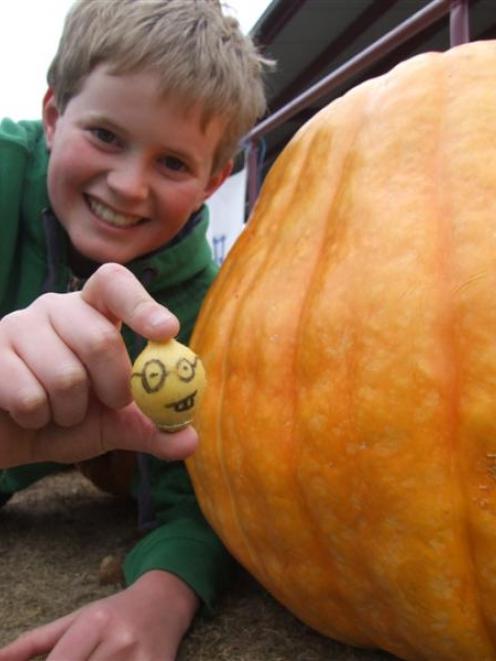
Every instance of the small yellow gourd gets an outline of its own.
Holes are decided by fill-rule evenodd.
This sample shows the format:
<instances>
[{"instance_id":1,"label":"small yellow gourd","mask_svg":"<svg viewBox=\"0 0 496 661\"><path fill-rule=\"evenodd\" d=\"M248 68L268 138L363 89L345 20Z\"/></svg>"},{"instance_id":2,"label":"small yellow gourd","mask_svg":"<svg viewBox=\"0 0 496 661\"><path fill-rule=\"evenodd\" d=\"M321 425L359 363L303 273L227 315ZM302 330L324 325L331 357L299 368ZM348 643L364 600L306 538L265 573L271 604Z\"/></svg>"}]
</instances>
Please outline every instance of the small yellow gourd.
<instances>
[{"instance_id":1,"label":"small yellow gourd","mask_svg":"<svg viewBox=\"0 0 496 661\"><path fill-rule=\"evenodd\" d=\"M199 357L187 347L173 339L166 342L158 342L150 341L134 362L131 380L131 389L134 400L143 413L152 419L159 428L169 432L178 431L192 422L193 413L206 383L205 371Z\"/></svg>"}]
</instances>

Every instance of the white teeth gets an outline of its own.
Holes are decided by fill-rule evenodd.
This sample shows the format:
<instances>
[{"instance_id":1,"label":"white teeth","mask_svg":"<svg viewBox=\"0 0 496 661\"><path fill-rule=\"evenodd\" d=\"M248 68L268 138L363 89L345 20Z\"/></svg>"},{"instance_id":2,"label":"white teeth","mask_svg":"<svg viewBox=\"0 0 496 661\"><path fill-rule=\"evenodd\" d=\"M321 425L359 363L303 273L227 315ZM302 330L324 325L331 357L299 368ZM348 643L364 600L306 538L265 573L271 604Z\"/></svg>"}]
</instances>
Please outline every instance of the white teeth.
<instances>
[{"instance_id":1,"label":"white teeth","mask_svg":"<svg viewBox=\"0 0 496 661\"><path fill-rule=\"evenodd\" d=\"M101 219L110 224L119 227L130 227L138 224L142 219L135 216L130 216L115 212L107 206L91 197L87 197L91 211Z\"/></svg>"}]
</instances>

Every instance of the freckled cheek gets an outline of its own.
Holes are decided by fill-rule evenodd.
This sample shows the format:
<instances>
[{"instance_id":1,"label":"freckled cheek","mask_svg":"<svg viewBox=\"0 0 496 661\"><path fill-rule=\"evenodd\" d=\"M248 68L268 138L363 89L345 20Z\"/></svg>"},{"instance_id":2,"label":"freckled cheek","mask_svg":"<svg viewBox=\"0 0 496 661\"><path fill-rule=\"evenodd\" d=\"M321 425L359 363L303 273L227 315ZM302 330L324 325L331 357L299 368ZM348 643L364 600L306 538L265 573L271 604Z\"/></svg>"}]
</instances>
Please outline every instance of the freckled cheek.
<instances>
[{"instance_id":1,"label":"freckled cheek","mask_svg":"<svg viewBox=\"0 0 496 661\"><path fill-rule=\"evenodd\" d=\"M82 206L86 207L86 203L83 194L87 191L89 178L88 173L79 165L74 163L74 159L61 159L54 162L48 173L48 189L51 205L55 213L65 224L70 222L74 214L80 210Z\"/></svg>"},{"instance_id":2,"label":"freckled cheek","mask_svg":"<svg viewBox=\"0 0 496 661\"><path fill-rule=\"evenodd\" d=\"M176 218L179 222L187 220L193 212L197 210L201 205L202 200L196 186L189 186L187 187L178 187L174 190L170 191L166 201L164 200L169 216Z\"/></svg>"},{"instance_id":3,"label":"freckled cheek","mask_svg":"<svg viewBox=\"0 0 496 661\"><path fill-rule=\"evenodd\" d=\"M57 145L51 154L50 161L53 161L52 167L56 175L67 179L73 182L82 182L86 179L94 177L96 173L101 172L104 168L101 157L95 149L85 140L72 136L68 136L65 142L61 145Z\"/></svg>"},{"instance_id":4,"label":"freckled cheek","mask_svg":"<svg viewBox=\"0 0 496 661\"><path fill-rule=\"evenodd\" d=\"M56 214L60 216L65 212L65 207L67 200L71 195L71 187L68 183L67 178L67 171L64 167L63 161L57 159L55 154L51 154L47 179L48 190L51 204Z\"/></svg>"},{"instance_id":5,"label":"freckled cheek","mask_svg":"<svg viewBox=\"0 0 496 661\"><path fill-rule=\"evenodd\" d=\"M69 164L62 160L58 161L54 161L53 165L50 169L48 175L48 185L50 197L53 205L69 203L74 196L79 192L80 186L80 179L74 169L70 169L70 163Z\"/></svg>"},{"instance_id":6,"label":"freckled cheek","mask_svg":"<svg viewBox=\"0 0 496 661\"><path fill-rule=\"evenodd\" d=\"M193 204L194 198L191 193L184 194L182 191L181 194L173 194L166 196L161 196L158 218L160 225L160 234L163 240L169 240L181 230L191 215L200 205Z\"/></svg>"}]
</instances>

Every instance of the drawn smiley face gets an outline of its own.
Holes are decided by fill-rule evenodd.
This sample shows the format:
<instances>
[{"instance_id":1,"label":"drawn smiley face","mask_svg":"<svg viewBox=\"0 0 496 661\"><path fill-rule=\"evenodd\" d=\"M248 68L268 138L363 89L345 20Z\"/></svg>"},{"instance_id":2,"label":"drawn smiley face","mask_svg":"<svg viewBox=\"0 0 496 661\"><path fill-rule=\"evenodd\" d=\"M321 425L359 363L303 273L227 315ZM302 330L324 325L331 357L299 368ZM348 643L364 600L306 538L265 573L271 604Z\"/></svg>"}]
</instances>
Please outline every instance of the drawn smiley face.
<instances>
[{"instance_id":1,"label":"drawn smiley face","mask_svg":"<svg viewBox=\"0 0 496 661\"><path fill-rule=\"evenodd\" d=\"M204 369L199 357L187 347L174 340L163 343L150 342L134 362L131 380L131 386L133 397L140 409L160 427L168 431L176 431L191 423L194 411L204 388L206 382Z\"/></svg>"}]
</instances>

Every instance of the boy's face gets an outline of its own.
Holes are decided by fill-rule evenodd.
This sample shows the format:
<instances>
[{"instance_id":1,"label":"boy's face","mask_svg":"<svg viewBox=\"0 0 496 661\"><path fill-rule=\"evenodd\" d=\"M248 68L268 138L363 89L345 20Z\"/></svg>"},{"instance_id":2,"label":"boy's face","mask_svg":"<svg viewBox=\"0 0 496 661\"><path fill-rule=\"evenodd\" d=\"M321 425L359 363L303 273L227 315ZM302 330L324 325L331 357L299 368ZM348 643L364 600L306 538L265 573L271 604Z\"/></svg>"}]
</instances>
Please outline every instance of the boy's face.
<instances>
[{"instance_id":1,"label":"boy's face","mask_svg":"<svg viewBox=\"0 0 496 661\"><path fill-rule=\"evenodd\" d=\"M53 210L67 231L74 247L83 255L97 262L113 261L123 263L158 248L174 237L194 211L213 193L229 174L231 164L212 176L213 159L224 130L223 121L215 118L202 128L199 106L188 110L157 94L154 75L144 73L111 76L104 66L99 66L88 76L81 91L70 100L64 112L59 113L51 90L45 95L43 113L46 141L51 152L48 171L48 191Z\"/></svg>"}]
</instances>

